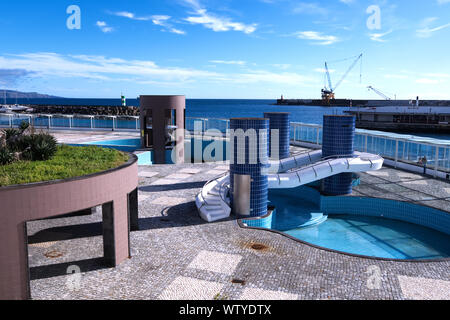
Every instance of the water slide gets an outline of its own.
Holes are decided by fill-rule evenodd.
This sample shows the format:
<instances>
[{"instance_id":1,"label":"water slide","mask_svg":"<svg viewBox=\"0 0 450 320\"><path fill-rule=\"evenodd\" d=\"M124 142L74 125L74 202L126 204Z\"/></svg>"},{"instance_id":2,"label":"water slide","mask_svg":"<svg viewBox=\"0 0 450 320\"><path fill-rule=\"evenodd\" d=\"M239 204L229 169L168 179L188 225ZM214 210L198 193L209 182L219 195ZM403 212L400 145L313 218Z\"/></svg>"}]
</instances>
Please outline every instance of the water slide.
<instances>
[{"instance_id":1,"label":"water slide","mask_svg":"<svg viewBox=\"0 0 450 320\"><path fill-rule=\"evenodd\" d=\"M380 156L372 154L356 152L351 156L335 156L322 158L322 150L315 151L304 153L279 161L270 161L268 171L269 189L293 188L342 173L374 171L381 169L384 159ZM201 217L208 222L212 222L229 217L231 212L230 201L228 195L230 187L230 180L229 175L223 175L208 182L196 198L196 204Z\"/></svg>"},{"instance_id":2,"label":"water slide","mask_svg":"<svg viewBox=\"0 0 450 320\"><path fill-rule=\"evenodd\" d=\"M269 174L269 189L294 188L303 185L335 175L343 173L374 171L381 169L384 159L380 156L372 154L355 152L354 156L346 156L321 158L305 166L302 166L291 168L292 162L295 157L280 161L280 167L277 173ZM284 167L281 162L285 161ZM285 170L288 166L290 168Z\"/></svg>"}]
</instances>

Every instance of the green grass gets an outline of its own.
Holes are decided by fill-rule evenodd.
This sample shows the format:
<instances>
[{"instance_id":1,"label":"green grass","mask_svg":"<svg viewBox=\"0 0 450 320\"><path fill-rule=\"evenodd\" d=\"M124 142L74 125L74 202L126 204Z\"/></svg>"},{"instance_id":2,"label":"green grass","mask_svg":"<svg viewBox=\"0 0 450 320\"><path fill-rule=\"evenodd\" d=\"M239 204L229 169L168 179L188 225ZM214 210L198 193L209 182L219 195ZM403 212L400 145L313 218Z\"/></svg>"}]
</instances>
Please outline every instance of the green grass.
<instances>
[{"instance_id":1,"label":"green grass","mask_svg":"<svg viewBox=\"0 0 450 320\"><path fill-rule=\"evenodd\" d=\"M54 157L46 161L21 161L6 165L0 167L0 187L4 186L31 183L72 178L103 171L117 167L126 162L129 158L127 154L117 150L97 147L93 146L83 147L75 147L63 145L59 147Z\"/></svg>"}]
</instances>

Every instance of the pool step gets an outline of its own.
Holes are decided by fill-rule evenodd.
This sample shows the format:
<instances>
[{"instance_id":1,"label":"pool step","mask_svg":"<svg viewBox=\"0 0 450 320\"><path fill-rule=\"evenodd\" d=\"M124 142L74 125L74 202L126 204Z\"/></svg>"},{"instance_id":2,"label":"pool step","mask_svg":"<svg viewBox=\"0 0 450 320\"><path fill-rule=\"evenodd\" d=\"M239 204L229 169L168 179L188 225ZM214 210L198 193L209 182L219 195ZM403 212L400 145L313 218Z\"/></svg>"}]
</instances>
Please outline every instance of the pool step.
<instances>
[{"instance_id":1,"label":"pool step","mask_svg":"<svg viewBox=\"0 0 450 320\"><path fill-rule=\"evenodd\" d=\"M275 228L282 231L287 231L287 230L303 228L319 225L327 220L328 216L321 213L304 213L291 218L285 222L281 222L275 223Z\"/></svg>"},{"instance_id":2,"label":"pool step","mask_svg":"<svg viewBox=\"0 0 450 320\"><path fill-rule=\"evenodd\" d=\"M318 225L326 221L328 217L328 215L324 215L323 213L311 213L312 218L304 223L298 226L298 228L302 228L314 226Z\"/></svg>"}]
</instances>

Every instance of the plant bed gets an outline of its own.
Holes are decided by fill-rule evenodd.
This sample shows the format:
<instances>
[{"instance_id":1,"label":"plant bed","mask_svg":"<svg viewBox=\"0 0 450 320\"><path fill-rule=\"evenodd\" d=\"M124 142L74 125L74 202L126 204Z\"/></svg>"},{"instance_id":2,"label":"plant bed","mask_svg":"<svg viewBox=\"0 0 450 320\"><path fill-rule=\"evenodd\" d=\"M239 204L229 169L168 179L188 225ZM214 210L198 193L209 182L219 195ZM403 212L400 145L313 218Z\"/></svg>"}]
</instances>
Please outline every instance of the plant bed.
<instances>
[{"instance_id":1,"label":"plant bed","mask_svg":"<svg viewBox=\"0 0 450 320\"><path fill-rule=\"evenodd\" d=\"M83 147L74 147L65 145L57 146L56 154L50 159L43 161L19 161L0 166L0 187L15 185L57 180L66 179L87 175L115 168L127 162L129 158L129 155L120 151L112 149L107 149L93 146Z\"/></svg>"},{"instance_id":2,"label":"plant bed","mask_svg":"<svg viewBox=\"0 0 450 320\"><path fill-rule=\"evenodd\" d=\"M130 230L138 230L138 172L137 157L117 150L102 148L94 146L78 147L57 144L55 138L45 132L37 133L24 127L16 131L9 130L0 135L0 177L0 244L0 284L0 300L8 299L30 299L30 295L27 244L28 246L27 222L63 216L102 205L103 258L106 267L114 267L131 257L130 244Z\"/></svg>"}]
</instances>

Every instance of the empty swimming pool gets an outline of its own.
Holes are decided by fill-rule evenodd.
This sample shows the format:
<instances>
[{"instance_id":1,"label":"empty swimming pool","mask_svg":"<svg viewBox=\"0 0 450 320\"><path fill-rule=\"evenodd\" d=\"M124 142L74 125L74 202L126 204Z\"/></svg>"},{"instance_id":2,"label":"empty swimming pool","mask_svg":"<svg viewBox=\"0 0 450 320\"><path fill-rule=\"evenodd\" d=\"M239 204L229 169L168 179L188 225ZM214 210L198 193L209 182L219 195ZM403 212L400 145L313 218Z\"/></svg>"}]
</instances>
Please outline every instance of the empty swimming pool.
<instances>
[{"instance_id":1,"label":"empty swimming pool","mask_svg":"<svg viewBox=\"0 0 450 320\"><path fill-rule=\"evenodd\" d=\"M350 254L380 258L408 260L422 260L450 258L450 214L439 210L410 203L384 199L353 197L324 197L316 189L309 187L302 187L283 191L271 190L269 196L271 203L276 209L271 216L261 220L247 220L243 222L249 226L268 228L279 231L294 238L320 247Z\"/></svg>"}]
</instances>

